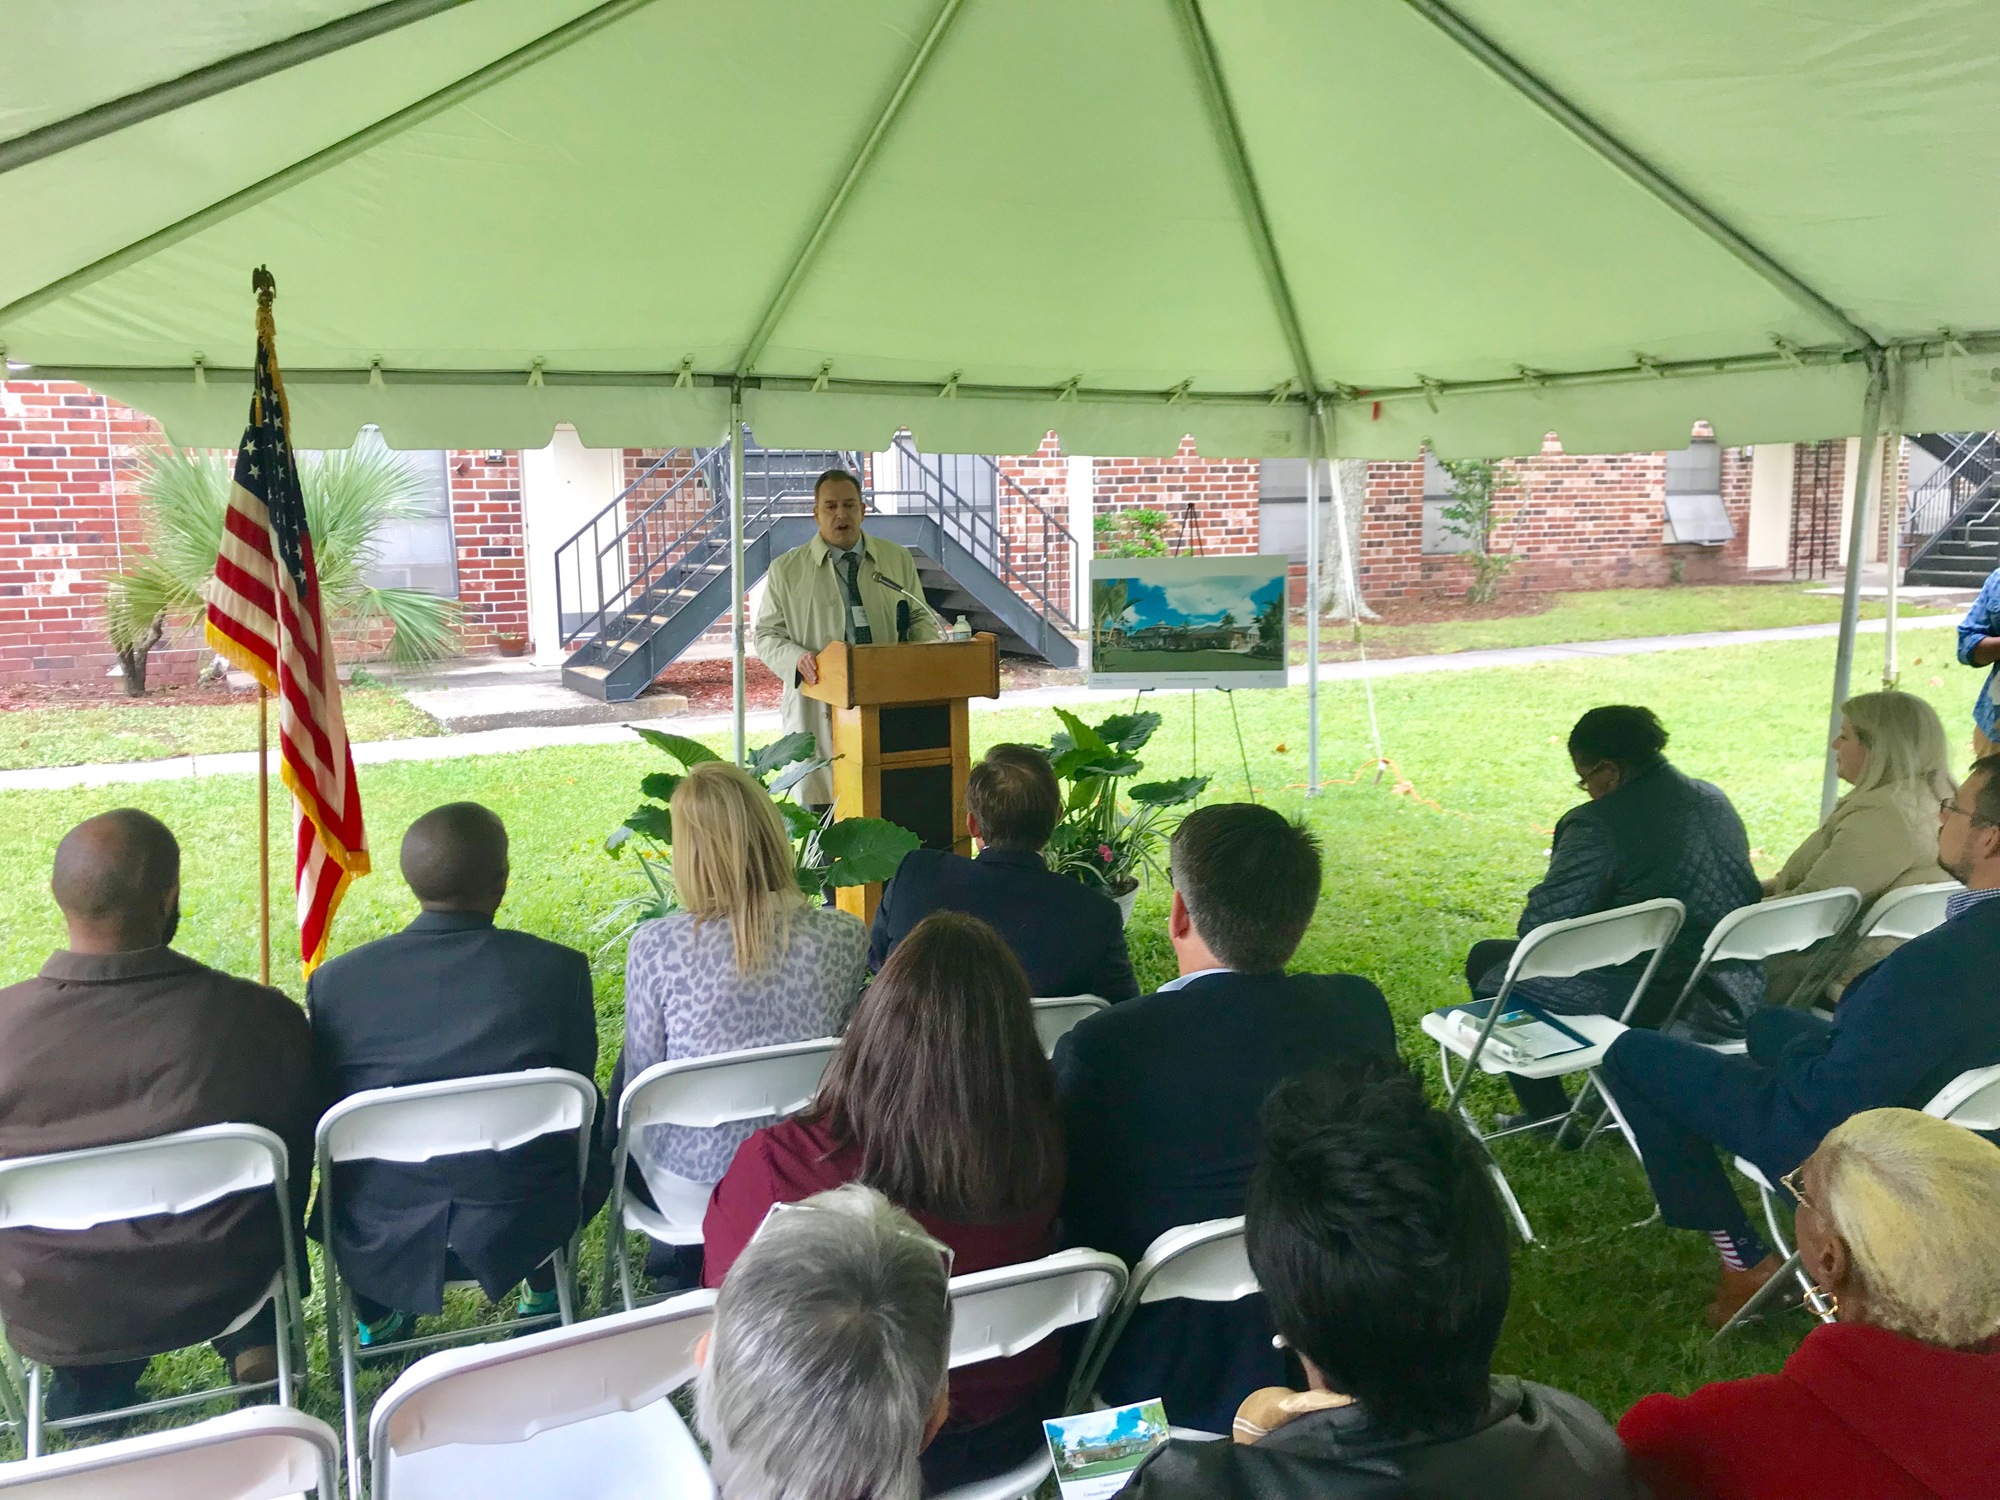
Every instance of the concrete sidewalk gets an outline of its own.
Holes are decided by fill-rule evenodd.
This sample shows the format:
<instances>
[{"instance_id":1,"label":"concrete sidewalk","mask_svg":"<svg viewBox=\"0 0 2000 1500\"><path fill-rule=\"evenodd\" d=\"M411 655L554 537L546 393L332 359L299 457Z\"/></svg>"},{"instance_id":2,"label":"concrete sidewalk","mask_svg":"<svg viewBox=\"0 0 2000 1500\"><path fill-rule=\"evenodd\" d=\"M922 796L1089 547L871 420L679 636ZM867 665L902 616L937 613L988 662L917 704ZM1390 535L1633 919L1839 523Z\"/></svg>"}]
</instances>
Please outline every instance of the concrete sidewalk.
<instances>
[{"instance_id":1,"label":"concrete sidewalk","mask_svg":"<svg viewBox=\"0 0 2000 1500\"><path fill-rule=\"evenodd\" d=\"M1824 624L1482 650L1370 662L1322 663L1321 682L1341 682L1403 675L1500 669L1557 662L1836 637L1838 624ZM525 752L560 745L632 744L631 725L604 723L562 726L525 726L427 738L359 743L352 748L357 766ZM247 752L110 764L0 771L0 791L54 789L254 774L257 755ZM972 700L973 712L1080 704L1130 704L1133 691L1054 685L1008 693L998 700ZM650 721L650 726L690 737L728 733L732 722L728 714L675 715ZM778 713L767 710L748 714L748 732L755 737L777 732ZM1899 621L1899 633L1955 627L1956 619L1943 616ZM1861 621L1860 635L1881 636L1884 621ZM1292 685L1305 684L1304 665L1289 669Z\"/></svg>"}]
</instances>

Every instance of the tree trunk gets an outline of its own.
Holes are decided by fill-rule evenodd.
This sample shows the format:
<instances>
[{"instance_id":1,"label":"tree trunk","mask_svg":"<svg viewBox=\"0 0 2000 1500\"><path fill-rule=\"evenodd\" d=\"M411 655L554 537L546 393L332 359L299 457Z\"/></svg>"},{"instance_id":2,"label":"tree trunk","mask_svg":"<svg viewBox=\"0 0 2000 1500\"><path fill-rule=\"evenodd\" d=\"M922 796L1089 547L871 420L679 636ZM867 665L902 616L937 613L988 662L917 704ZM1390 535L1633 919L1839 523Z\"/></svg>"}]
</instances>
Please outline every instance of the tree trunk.
<instances>
[{"instance_id":1,"label":"tree trunk","mask_svg":"<svg viewBox=\"0 0 2000 1500\"><path fill-rule=\"evenodd\" d=\"M1321 580L1321 604L1324 617L1332 621L1369 620L1380 618L1358 593L1361 526L1366 497L1367 467L1366 460L1340 460L1329 463L1322 471ZM1344 534L1340 525L1341 508L1335 504L1331 485L1339 485L1348 523ZM1354 561L1355 592L1350 594L1346 561L1350 548Z\"/></svg>"},{"instance_id":2,"label":"tree trunk","mask_svg":"<svg viewBox=\"0 0 2000 1500\"><path fill-rule=\"evenodd\" d=\"M129 696L142 698L145 694L149 651L161 640L164 628L164 616L156 616L143 637L119 648L117 653L123 675L125 692Z\"/></svg>"}]
</instances>

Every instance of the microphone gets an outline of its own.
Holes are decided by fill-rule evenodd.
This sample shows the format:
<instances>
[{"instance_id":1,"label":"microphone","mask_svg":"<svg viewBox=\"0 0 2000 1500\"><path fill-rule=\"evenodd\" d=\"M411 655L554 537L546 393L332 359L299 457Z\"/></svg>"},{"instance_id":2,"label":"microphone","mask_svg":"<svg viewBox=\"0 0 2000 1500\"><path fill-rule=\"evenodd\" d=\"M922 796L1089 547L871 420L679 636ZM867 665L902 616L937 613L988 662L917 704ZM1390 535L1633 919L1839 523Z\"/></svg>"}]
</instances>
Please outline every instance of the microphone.
<instances>
[{"instance_id":1,"label":"microphone","mask_svg":"<svg viewBox=\"0 0 2000 1500\"><path fill-rule=\"evenodd\" d=\"M900 643L908 641L911 619L911 614L908 601L900 598L897 603L897 638Z\"/></svg>"},{"instance_id":2,"label":"microphone","mask_svg":"<svg viewBox=\"0 0 2000 1500\"><path fill-rule=\"evenodd\" d=\"M877 570L873 574L873 580L920 607L930 619L941 640L947 638L950 630L943 620L920 593L914 592ZM899 605L899 639L903 638L902 633L903 611Z\"/></svg>"}]
</instances>

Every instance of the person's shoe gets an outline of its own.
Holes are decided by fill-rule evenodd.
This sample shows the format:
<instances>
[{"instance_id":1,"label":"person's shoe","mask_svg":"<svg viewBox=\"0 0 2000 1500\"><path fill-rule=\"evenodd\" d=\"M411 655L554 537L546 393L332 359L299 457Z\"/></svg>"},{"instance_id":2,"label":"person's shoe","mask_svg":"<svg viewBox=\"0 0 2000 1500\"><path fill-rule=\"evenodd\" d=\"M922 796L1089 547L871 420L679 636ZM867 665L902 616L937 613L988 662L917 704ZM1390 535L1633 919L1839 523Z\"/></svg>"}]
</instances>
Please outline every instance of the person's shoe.
<instances>
[{"instance_id":1,"label":"person's shoe","mask_svg":"<svg viewBox=\"0 0 2000 1500\"><path fill-rule=\"evenodd\" d=\"M357 1339L360 1348L369 1349L393 1342L406 1334L412 1325L411 1315L401 1311L393 1311L373 1324L356 1319Z\"/></svg>"},{"instance_id":2,"label":"person's shoe","mask_svg":"<svg viewBox=\"0 0 2000 1500\"><path fill-rule=\"evenodd\" d=\"M230 1364L230 1372L233 1380L240 1384L259 1384L277 1381L278 1375L277 1347L268 1345L248 1348L235 1355Z\"/></svg>"},{"instance_id":3,"label":"person's shoe","mask_svg":"<svg viewBox=\"0 0 2000 1500\"><path fill-rule=\"evenodd\" d=\"M1719 1330L1749 1302L1783 1268L1784 1262L1774 1251L1756 1265L1742 1270L1732 1270L1725 1266L1720 1271L1715 1298L1705 1310L1705 1323L1712 1329Z\"/></svg>"},{"instance_id":4,"label":"person's shoe","mask_svg":"<svg viewBox=\"0 0 2000 1500\"><path fill-rule=\"evenodd\" d=\"M524 1286L517 1302L517 1318L527 1318L557 1315L560 1310L560 1301L557 1291L553 1288L544 1292L532 1291Z\"/></svg>"}]
</instances>

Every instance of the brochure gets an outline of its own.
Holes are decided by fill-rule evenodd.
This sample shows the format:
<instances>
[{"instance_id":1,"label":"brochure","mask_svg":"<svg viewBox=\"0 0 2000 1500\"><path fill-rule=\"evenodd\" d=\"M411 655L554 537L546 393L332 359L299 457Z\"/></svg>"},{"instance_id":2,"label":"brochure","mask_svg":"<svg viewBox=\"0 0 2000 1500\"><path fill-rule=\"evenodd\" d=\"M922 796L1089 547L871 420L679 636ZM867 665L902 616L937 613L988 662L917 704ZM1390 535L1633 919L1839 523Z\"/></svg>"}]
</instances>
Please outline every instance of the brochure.
<instances>
[{"instance_id":1,"label":"brochure","mask_svg":"<svg viewBox=\"0 0 2000 1500\"><path fill-rule=\"evenodd\" d=\"M1498 1061L1517 1067L1591 1046L1587 1039L1529 1001L1515 1001L1496 1021L1485 1046ZM1469 1048L1476 1040L1492 1001L1480 1001L1452 1008L1446 1013L1452 1031Z\"/></svg>"},{"instance_id":2,"label":"brochure","mask_svg":"<svg viewBox=\"0 0 2000 1500\"><path fill-rule=\"evenodd\" d=\"M1156 1399L1044 1421L1062 1500L1105 1500L1121 1491L1133 1472L1153 1450L1168 1441L1169 1429L1161 1400Z\"/></svg>"}]
</instances>

